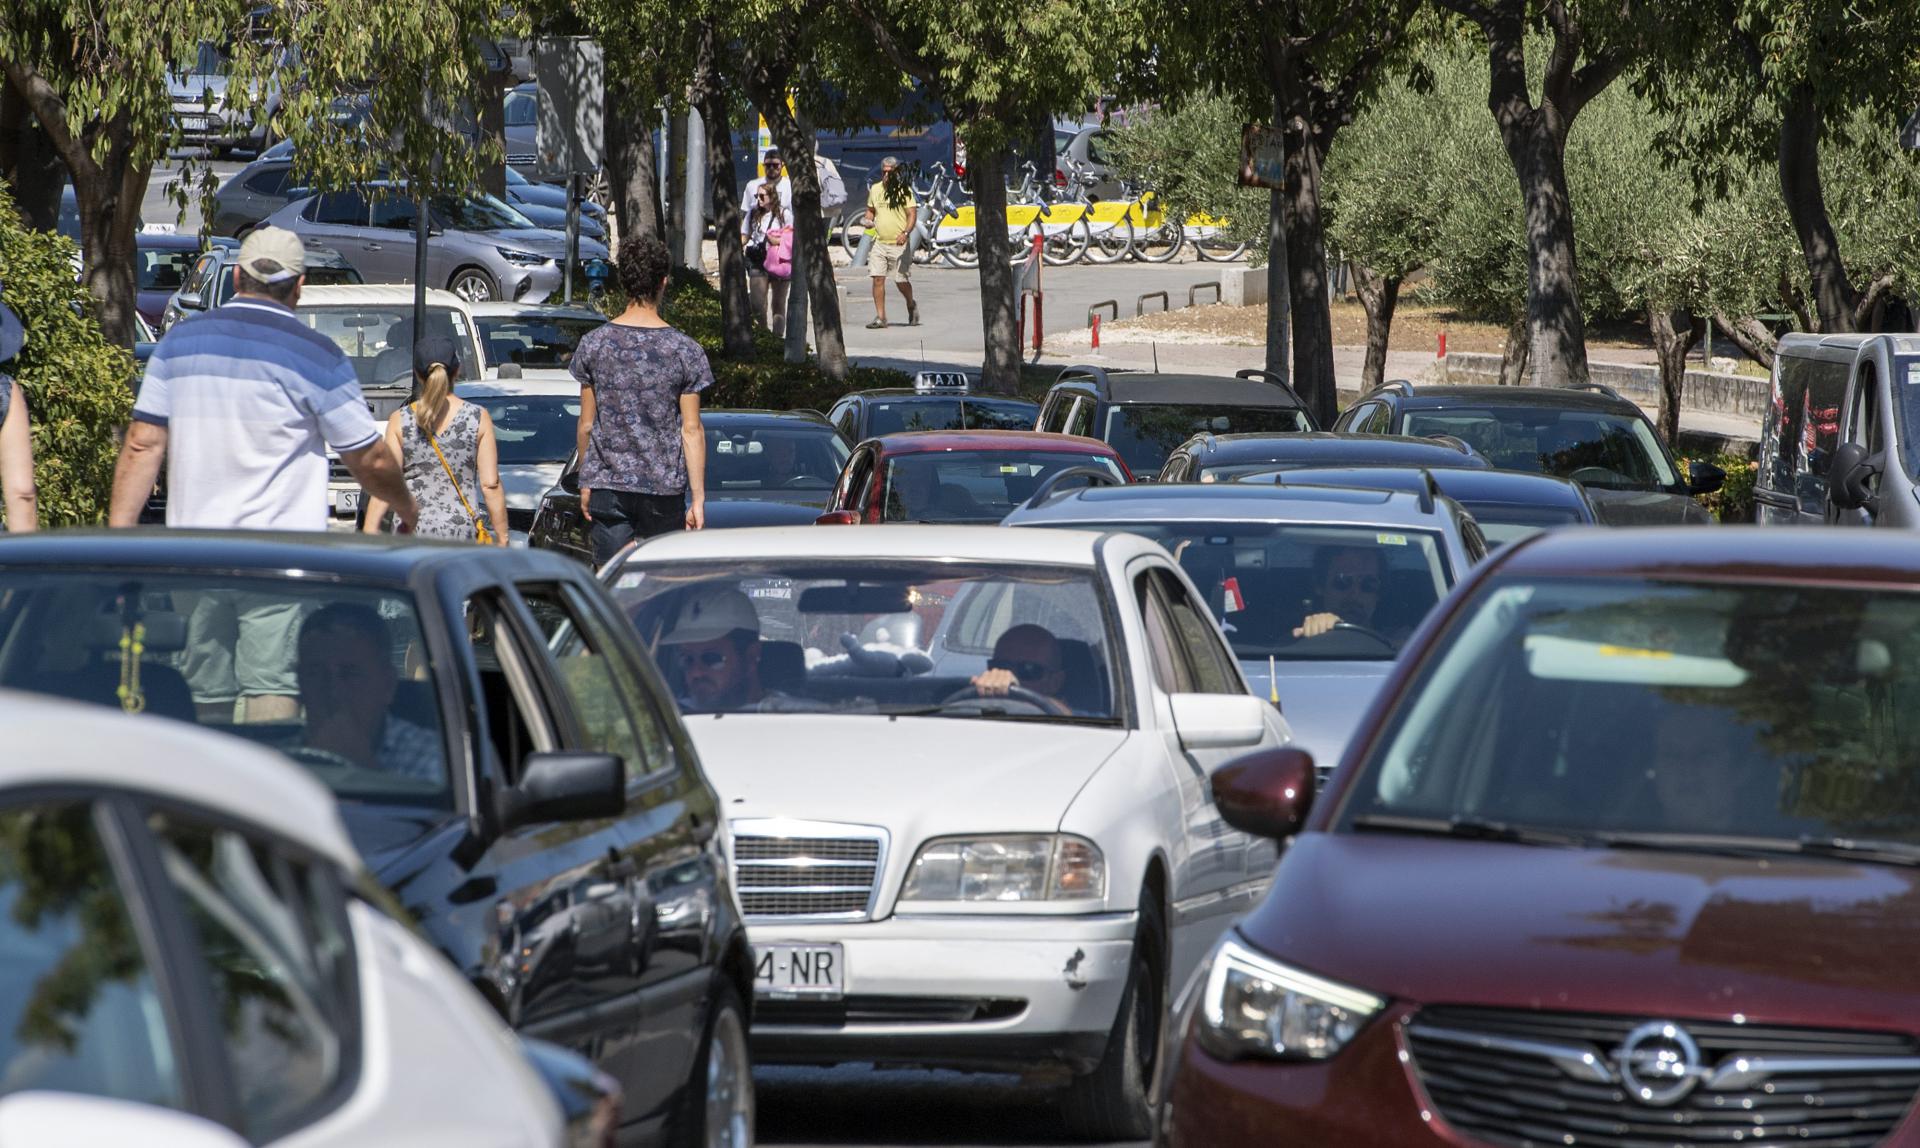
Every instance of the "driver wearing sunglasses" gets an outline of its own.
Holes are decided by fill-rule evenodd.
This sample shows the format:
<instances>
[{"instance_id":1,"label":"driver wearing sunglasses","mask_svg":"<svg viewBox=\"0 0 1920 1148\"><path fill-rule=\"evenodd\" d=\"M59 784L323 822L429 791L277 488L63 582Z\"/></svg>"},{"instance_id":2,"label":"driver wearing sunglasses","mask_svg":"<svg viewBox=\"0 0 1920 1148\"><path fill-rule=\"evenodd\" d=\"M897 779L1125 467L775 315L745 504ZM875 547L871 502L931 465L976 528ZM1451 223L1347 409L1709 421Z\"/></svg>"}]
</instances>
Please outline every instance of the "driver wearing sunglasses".
<instances>
[{"instance_id":1,"label":"driver wearing sunglasses","mask_svg":"<svg viewBox=\"0 0 1920 1148\"><path fill-rule=\"evenodd\" d=\"M1384 572L1381 554L1377 549L1359 547L1324 547L1315 554L1312 604L1301 624L1291 632L1296 639L1312 639L1327 634L1341 623L1371 628L1379 604Z\"/></svg>"},{"instance_id":2,"label":"driver wearing sunglasses","mask_svg":"<svg viewBox=\"0 0 1920 1148\"><path fill-rule=\"evenodd\" d=\"M1066 684L1066 676L1059 642L1051 632L1036 624L1020 624L1007 629L997 640L986 670L972 679L972 684L982 697L1006 696L1010 689L1019 688L1042 696L1056 703L1064 713L1070 709L1060 696Z\"/></svg>"},{"instance_id":3,"label":"driver wearing sunglasses","mask_svg":"<svg viewBox=\"0 0 1920 1148\"><path fill-rule=\"evenodd\" d=\"M684 683L683 709L695 712L724 712L756 707L767 695L759 677L761 644L758 615L748 597L731 586L710 586L697 589L683 602L667 633L659 639L660 663Z\"/></svg>"}]
</instances>

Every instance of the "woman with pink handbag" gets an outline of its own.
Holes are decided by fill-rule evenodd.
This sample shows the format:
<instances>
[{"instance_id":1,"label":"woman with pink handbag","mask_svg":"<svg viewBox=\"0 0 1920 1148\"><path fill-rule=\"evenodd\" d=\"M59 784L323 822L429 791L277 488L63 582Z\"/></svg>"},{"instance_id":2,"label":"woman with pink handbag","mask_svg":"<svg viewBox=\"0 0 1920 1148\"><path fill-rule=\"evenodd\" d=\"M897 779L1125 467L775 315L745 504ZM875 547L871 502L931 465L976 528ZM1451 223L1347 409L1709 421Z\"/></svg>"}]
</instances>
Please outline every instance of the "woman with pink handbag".
<instances>
[{"instance_id":1,"label":"woman with pink handbag","mask_svg":"<svg viewBox=\"0 0 1920 1148\"><path fill-rule=\"evenodd\" d=\"M763 184L755 193L755 205L747 223L747 239L745 254L748 263L750 295L756 317L776 336L783 337L792 270L793 226L783 211L775 187Z\"/></svg>"}]
</instances>

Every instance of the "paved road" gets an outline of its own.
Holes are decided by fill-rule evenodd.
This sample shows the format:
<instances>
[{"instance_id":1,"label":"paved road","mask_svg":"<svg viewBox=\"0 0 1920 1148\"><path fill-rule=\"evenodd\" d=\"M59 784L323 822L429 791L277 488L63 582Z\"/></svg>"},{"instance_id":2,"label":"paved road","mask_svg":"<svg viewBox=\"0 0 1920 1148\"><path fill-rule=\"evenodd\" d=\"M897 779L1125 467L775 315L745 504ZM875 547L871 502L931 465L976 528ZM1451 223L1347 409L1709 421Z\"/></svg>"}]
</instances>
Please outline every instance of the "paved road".
<instances>
[{"instance_id":1,"label":"paved road","mask_svg":"<svg viewBox=\"0 0 1920 1148\"><path fill-rule=\"evenodd\" d=\"M956 1073L838 1069L764 1068L756 1072L760 1142L794 1148L846 1144L909 1148L964 1145L986 1148L1024 1148L1081 1143L1070 1138L1062 1124L1054 1091L1021 1085L1015 1077L970 1076Z\"/></svg>"},{"instance_id":2,"label":"paved road","mask_svg":"<svg viewBox=\"0 0 1920 1148\"><path fill-rule=\"evenodd\" d=\"M181 172L184 166L180 157L197 156L196 152L178 152L175 158L156 166L149 180L141 211L141 218L147 224L177 224L178 230L190 233L198 230L201 221L196 190L190 194L186 215L182 219L166 188ZM194 164L196 181L207 170L211 170L222 183L248 161L204 161L196 158Z\"/></svg>"}]
</instances>

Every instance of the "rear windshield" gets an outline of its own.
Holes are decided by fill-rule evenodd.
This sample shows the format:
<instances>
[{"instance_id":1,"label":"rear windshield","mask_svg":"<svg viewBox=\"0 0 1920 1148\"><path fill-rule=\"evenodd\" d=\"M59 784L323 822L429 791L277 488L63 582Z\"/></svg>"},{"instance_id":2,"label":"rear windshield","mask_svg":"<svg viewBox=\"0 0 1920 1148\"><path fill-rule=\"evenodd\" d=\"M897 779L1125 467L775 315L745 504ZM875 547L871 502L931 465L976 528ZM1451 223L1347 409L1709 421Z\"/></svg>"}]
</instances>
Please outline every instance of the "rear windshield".
<instances>
[{"instance_id":1,"label":"rear windshield","mask_svg":"<svg viewBox=\"0 0 1920 1148\"><path fill-rule=\"evenodd\" d=\"M1312 429L1304 411L1293 408L1242 408L1202 405L1158 404L1131 404L1110 409L1103 438L1119 453L1134 474L1148 476L1158 473L1168 454L1198 433L1226 434L1292 432Z\"/></svg>"},{"instance_id":2,"label":"rear windshield","mask_svg":"<svg viewBox=\"0 0 1920 1148\"><path fill-rule=\"evenodd\" d=\"M1531 506L1508 503L1477 503L1463 500L1462 505L1479 525L1490 547L1496 547L1528 537L1553 527L1579 523L1583 520L1574 511L1558 507Z\"/></svg>"},{"instance_id":3,"label":"rear windshield","mask_svg":"<svg viewBox=\"0 0 1920 1148\"><path fill-rule=\"evenodd\" d=\"M576 445L580 400L577 396L555 395L518 395L514 396L464 396L488 412L493 423L499 464L524 465L565 462L571 457Z\"/></svg>"},{"instance_id":4,"label":"rear windshield","mask_svg":"<svg viewBox=\"0 0 1920 1148\"><path fill-rule=\"evenodd\" d=\"M1116 482L1125 482L1125 476L1110 458L1082 453L1058 451L944 451L902 455L887 463L883 521L991 524L1000 522L1016 506L1028 500L1048 476L1067 468L1089 466L1108 472Z\"/></svg>"},{"instance_id":5,"label":"rear windshield","mask_svg":"<svg viewBox=\"0 0 1920 1148\"><path fill-rule=\"evenodd\" d=\"M584 335L604 324L605 319L581 317L557 317L532 314L504 317L480 317L475 320L489 365L495 367L507 363L520 364L523 368L558 369L567 367L579 342Z\"/></svg>"},{"instance_id":6,"label":"rear windshield","mask_svg":"<svg viewBox=\"0 0 1920 1148\"><path fill-rule=\"evenodd\" d=\"M953 398L904 398L895 400L879 400L870 404L868 436L878 436L908 431L933 430L997 429L1032 430L1037 420L1037 407L1025 402Z\"/></svg>"}]
</instances>

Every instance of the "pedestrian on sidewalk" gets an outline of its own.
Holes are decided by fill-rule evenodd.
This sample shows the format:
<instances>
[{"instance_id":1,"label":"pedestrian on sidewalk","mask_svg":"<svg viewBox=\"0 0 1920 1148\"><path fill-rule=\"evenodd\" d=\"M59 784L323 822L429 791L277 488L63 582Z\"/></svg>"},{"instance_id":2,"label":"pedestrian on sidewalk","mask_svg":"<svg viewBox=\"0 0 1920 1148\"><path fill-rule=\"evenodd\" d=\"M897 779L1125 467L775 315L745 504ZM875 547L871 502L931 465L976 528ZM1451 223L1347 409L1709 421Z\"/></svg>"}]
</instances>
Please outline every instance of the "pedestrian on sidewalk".
<instances>
[{"instance_id":1,"label":"pedestrian on sidewalk","mask_svg":"<svg viewBox=\"0 0 1920 1148\"><path fill-rule=\"evenodd\" d=\"M659 313L669 281L669 254L660 239L643 235L623 241L618 256L618 275L629 302L625 312L582 338L568 368L582 388L576 444L582 513L589 523L596 565L602 565L630 541L684 528L696 530L704 526L706 448L698 395L714 382L707 355L696 341L669 325Z\"/></svg>"},{"instance_id":2,"label":"pedestrian on sidewalk","mask_svg":"<svg viewBox=\"0 0 1920 1148\"><path fill-rule=\"evenodd\" d=\"M386 500L409 529L418 513L398 463L383 446L352 364L333 340L298 321L294 314L304 280L304 248L297 235L277 227L260 227L249 234L239 251L237 293L227 304L177 323L158 343L149 361L116 467L109 516L112 527L134 527L166 462L168 527L321 532L329 525L327 449L332 447L369 495ZM217 600L212 595L190 624L188 662L209 669L187 674L197 704L217 706L237 698L236 721L288 721L299 714L293 655L305 609L283 598L261 603L244 595ZM222 605L238 636L224 643L217 635Z\"/></svg>"},{"instance_id":3,"label":"pedestrian on sidewalk","mask_svg":"<svg viewBox=\"0 0 1920 1148\"><path fill-rule=\"evenodd\" d=\"M401 464L408 487L420 509L414 532L422 537L508 546L509 528L494 427L489 412L452 394L458 371L458 351L451 336L435 335L417 341L414 352L415 392L419 399L390 415L384 438L385 446ZM364 530L370 534L382 531L388 507L376 496L367 503ZM474 503L483 502L487 514L483 520Z\"/></svg>"},{"instance_id":4,"label":"pedestrian on sidewalk","mask_svg":"<svg viewBox=\"0 0 1920 1148\"><path fill-rule=\"evenodd\" d=\"M776 336L784 337L792 266L793 225L790 216L782 209L773 185L764 184L754 191L754 204L746 225L745 259L748 265L751 304L756 319Z\"/></svg>"},{"instance_id":5,"label":"pedestrian on sidewalk","mask_svg":"<svg viewBox=\"0 0 1920 1148\"><path fill-rule=\"evenodd\" d=\"M741 208L743 221L742 228L743 239L748 238L746 223L757 203L757 192L763 187L773 187L777 195L782 214L788 219L792 219L792 199L791 180L785 175L782 157L778 149L770 148L764 154L762 164L764 174L749 180L744 189Z\"/></svg>"},{"instance_id":6,"label":"pedestrian on sidewalk","mask_svg":"<svg viewBox=\"0 0 1920 1148\"><path fill-rule=\"evenodd\" d=\"M910 184L903 178L897 158L890 156L881 161L881 179L869 189L864 224L874 230L875 240L867 261L877 317L866 326L870 329L887 328L885 283L889 275L896 284L907 306L909 326L918 325L919 315L909 280L911 261L906 242L915 224L917 209Z\"/></svg>"},{"instance_id":7,"label":"pedestrian on sidewalk","mask_svg":"<svg viewBox=\"0 0 1920 1148\"><path fill-rule=\"evenodd\" d=\"M12 310L0 301L0 515L0 531L24 533L37 530L37 496L28 410L23 390L10 374L11 363L25 344L24 326ZM0 284L0 294L4 294L4 284Z\"/></svg>"}]
</instances>

